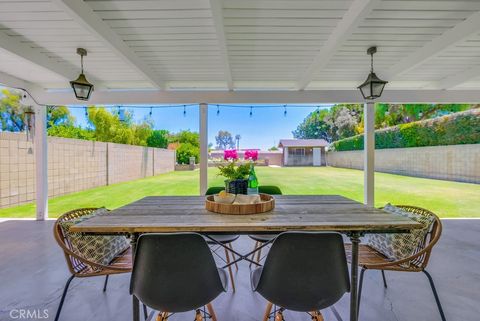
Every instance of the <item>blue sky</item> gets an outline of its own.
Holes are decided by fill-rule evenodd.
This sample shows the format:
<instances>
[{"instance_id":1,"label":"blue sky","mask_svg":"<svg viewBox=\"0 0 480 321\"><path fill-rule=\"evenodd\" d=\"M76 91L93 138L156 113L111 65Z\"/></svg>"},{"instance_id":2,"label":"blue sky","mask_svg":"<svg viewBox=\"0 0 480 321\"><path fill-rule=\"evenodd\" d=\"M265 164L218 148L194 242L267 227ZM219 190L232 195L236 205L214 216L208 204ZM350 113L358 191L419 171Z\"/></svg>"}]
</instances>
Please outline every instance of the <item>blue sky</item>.
<instances>
[{"instance_id":1,"label":"blue sky","mask_svg":"<svg viewBox=\"0 0 480 321\"><path fill-rule=\"evenodd\" d=\"M220 112L217 117L217 105L209 105L209 141L215 146L215 137L219 130L228 130L234 137L237 133L241 135L240 148L254 148L267 149L278 143L279 139L292 138L292 133L308 114L318 108L328 108L329 105L287 105L287 115L284 116L284 106L277 106L253 105L253 114L250 118L250 106L242 106L230 107L219 105ZM153 108L154 129L166 129L173 133L185 129L189 129L197 132L199 128L199 120L198 105L186 107L186 116L183 115L183 107L171 107ZM84 127L86 126L85 110L81 108L70 108L78 124ZM135 120L139 121L149 116L150 108L130 108L126 109L133 111Z\"/></svg>"},{"instance_id":2,"label":"blue sky","mask_svg":"<svg viewBox=\"0 0 480 321\"><path fill-rule=\"evenodd\" d=\"M217 105L209 105L209 142L216 146L215 137L219 130L228 130L234 137L237 133L241 135L240 148L254 148L267 149L278 144L280 139L293 138L292 133L309 113L319 108L328 108L332 105L319 104L320 105L287 105L287 113L285 117L283 105L252 105L254 114L250 118L250 105L225 106L219 105L220 112L217 116ZM176 132L186 129L194 131L199 131L199 118L198 105L190 105L185 108L187 112L184 117L182 106L176 105L178 107L155 106L160 108L153 108L154 129L165 129L171 132ZM84 107L71 105L70 109L78 126L87 127ZM124 107L134 112L134 121L140 121L149 116L150 106ZM5 87L0 86L0 90Z\"/></svg>"}]
</instances>

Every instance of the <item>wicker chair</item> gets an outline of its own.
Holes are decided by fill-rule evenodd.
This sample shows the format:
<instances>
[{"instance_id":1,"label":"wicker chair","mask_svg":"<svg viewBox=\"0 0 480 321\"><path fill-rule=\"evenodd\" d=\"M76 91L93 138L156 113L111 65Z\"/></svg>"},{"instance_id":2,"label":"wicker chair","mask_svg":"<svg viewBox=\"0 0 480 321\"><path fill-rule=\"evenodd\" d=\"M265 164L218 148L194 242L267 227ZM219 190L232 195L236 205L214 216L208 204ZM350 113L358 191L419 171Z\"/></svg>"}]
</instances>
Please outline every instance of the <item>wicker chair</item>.
<instances>
[{"instance_id":1,"label":"wicker chair","mask_svg":"<svg viewBox=\"0 0 480 321\"><path fill-rule=\"evenodd\" d=\"M58 218L54 225L54 237L64 253L69 271L72 275L67 281L65 286L57 312L55 317L55 321L58 321L69 286L72 280L76 277L83 278L83 277L106 276L104 284L103 291L106 291L109 275L132 272L132 268L131 249L129 248L116 258L108 265L103 265L89 261L72 251L69 239L64 234L60 225L61 222L72 220L90 214L99 208L81 208L66 213Z\"/></svg>"},{"instance_id":2,"label":"wicker chair","mask_svg":"<svg viewBox=\"0 0 480 321\"><path fill-rule=\"evenodd\" d=\"M360 307L361 296L364 274L366 270L381 270L382 276L385 288L387 288L387 284L385 276L385 271L416 272L422 272L427 276L440 314L443 321L446 320L434 283L433 279L426 269L428 264L433 246L437 243L441 235L442 229L442 224L437 215L425 209L416 206L400 205L395 205L405 211L417 214L434 217L434 221L424 240L418 246L414 254L409 257L396 261L392 261L376 250L367 245L359 245L359 265L362 269L360 274L359 289L359 298L358 307ZM347 258L351 263L351 244L346 245Z\"/></svg>"}]
</instances>

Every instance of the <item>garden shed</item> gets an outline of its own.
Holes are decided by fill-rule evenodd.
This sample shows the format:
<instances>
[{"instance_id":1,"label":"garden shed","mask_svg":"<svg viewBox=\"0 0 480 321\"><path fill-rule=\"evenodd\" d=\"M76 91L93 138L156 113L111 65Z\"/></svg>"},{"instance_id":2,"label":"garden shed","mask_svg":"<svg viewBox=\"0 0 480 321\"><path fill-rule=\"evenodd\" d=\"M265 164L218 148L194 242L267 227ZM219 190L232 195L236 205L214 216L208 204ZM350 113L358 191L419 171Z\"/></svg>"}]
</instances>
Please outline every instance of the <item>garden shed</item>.
<instances>
[{"instance_id":1,"label":"garden shed","mask_svg":"<svg viewBox=\"0 0 480 321\"><path fill-rule=\"evenodd\" d=\"M283 149L283 166L326 166L326 154L325 149L328 145L327 141L323 139L281 139L278 147Z\"/></svg>"}]
</instances>

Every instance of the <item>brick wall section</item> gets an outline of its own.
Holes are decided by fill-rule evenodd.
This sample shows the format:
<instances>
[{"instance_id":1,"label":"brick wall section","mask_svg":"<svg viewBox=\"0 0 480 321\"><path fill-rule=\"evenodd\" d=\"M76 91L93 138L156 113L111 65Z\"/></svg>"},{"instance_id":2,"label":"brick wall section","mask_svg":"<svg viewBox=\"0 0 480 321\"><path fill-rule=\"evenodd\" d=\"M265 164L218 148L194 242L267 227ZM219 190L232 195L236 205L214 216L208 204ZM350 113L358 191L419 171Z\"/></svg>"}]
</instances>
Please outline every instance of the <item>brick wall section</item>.
<instances>
[{"instance_id":1,"label":"brick wall section","mask_svg":"<svg viewBox=\"0 0 480 321\"><path fill-rule=\"evenodd\" d=\"M27 141L25 134L21 135L10 133L0 132L0 208L11 206L11 204L19 204L29 202L35 198L35 169L33 149L32 143Z\"/></svg>"},{"instance_id":2,"label":"brick wall section","mask_svg":"<svg viewBox=\"0 0 480 321\"><path fill-rule=\"evenodd\" d=\"M465 145L435 146L429 147L404 148L392 149L380 149L375 151L375 171L384 172L405 175L447 180L474 183L480 183L480 144L467 144ZM347 151L343 152L327 152L327 164L330 166L348 168L363 169L363 151Z\"/></svg>"},{"instance_id":3,"label":"brick wall section","mask_svg":"<svg viewBox=\"0 0 480 321\"><path fill-rule=\"evenodd\" d=\"M53 137L48 137L48 165L49 197L58 196L80 191L100 186L132 180L168 172L174 170L175 162L175 152L163 149L108 143ZM35 166L34 147L32 143L27 141L25 133L0 132L0 208L10 207L34 201L35 197Z\"/></svg>"},{"instance_id":4,"label":"brick wall section","mask_svg":"<svg viewBox=\"0 0 480 321\"><path fill-rule=\"evenodd\" d=\"M107 171L106 160L107 144L102 142L95 142L83 140L52 137L48 137L48 173L49 197L58 196L106 185L107 181Z\"/></svg>"},{"instance_id":5,"label":"brick wall section","mask_svg":"<svg viewBox=\"0 0 480 321\"><path fill-rule=\"evenodd\" d=\"M173 171L175 166L176 158L176 152L173 150L154 148L153 150L154 162L155 166L154 167L154 173L152 174L156 175Z\"/></svg>"},{"instance_id":6,"label":"brick wall section","mask_svg":"<svg viewBox=\"0 0 480 321\"><path fill-rule=\"evenodd\" d=\"M108 143L108 184L118 183L133 180L142 177L148 177L153 175L153 149L146 147L127 145Z\"/></svg>"}]
</instances>

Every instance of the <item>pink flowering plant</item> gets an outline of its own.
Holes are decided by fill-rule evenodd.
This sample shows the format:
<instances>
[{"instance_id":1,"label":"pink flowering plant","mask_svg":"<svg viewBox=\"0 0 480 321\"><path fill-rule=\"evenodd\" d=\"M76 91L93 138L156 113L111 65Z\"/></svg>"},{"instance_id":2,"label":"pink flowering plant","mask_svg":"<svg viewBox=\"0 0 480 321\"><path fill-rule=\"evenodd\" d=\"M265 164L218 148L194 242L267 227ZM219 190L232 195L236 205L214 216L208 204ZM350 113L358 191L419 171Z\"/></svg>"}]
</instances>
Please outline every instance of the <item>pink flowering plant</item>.
<instances>
[{"instance_id":1,"label":"pink flowering plant","mask_svg":"<svg viewBox=\"0 0 480 321\"><path fill-rule=\"evenodd\" d=\"M258 151L256 150L248 150L244 152L246 153L245 154L244 159L247 160L256 161L258 158Z\"/></svg>"},{"instance_id":2,"label":"pink flowering plant","mask_svg":"<svg viewBox=\"0 0 480 321\"><path fill-rule=\"evenodd\" d=\"M224 153L224 160L229 161L234 161L238 160L238 155L236 150L234 149L230 150L225 150Z\"/></svg>"},{"instance_id":3,"label":"pink flowering plant","mask_svg":"<svg viewBox=\"0 0 480 321\"><path fill-rule=\"evenodd\" d=\"M224 150L224 160L227 161L227 165L222 165L224 164L218 166L220 172L219 174L230 180L246 179L248 177L250 169L250 164L243 164L237 165L236 163L238 160L238 155L236 150Z\"/></svg>"}]
</instances>

